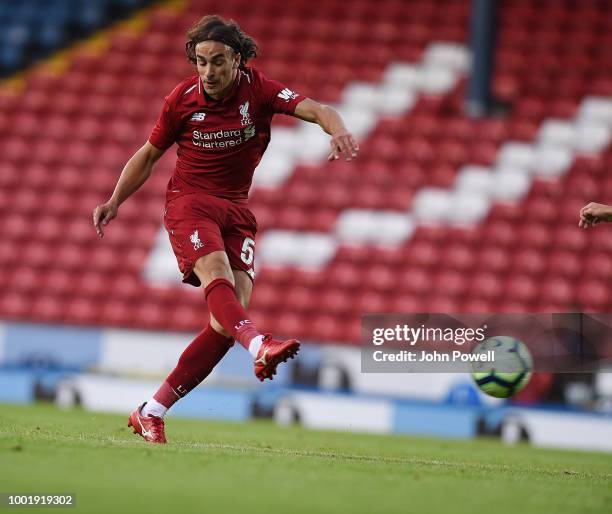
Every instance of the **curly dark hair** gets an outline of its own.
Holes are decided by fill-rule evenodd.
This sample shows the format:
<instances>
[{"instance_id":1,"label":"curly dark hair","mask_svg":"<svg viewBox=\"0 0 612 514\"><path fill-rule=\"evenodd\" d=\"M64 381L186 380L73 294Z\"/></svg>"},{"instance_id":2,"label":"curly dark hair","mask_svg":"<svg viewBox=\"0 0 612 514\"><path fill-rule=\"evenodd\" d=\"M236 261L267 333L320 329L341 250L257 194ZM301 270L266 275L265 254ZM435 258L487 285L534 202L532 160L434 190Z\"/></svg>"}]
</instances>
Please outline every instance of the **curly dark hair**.
<instances>
[{"instance_id":1,"label":"curly dark hair","mask_svg":"<svg viewBox=\"0 0 612 514\"><path fill-rule=\"evenodd\" d=\"M195 46L201 42L210 40L220 42L225 44L232 48L235 52L240 54L241 58L240 67L244 68L248 59L256 57L258 53L258 47L254 39L244 33L239 26L234 20L226 20L220 16L216 15L207 15L198 21L188 29L187 34L188 41L185 46L186 53L189 60L194 64L196 64Z\"/></svg>"}]
</instances>

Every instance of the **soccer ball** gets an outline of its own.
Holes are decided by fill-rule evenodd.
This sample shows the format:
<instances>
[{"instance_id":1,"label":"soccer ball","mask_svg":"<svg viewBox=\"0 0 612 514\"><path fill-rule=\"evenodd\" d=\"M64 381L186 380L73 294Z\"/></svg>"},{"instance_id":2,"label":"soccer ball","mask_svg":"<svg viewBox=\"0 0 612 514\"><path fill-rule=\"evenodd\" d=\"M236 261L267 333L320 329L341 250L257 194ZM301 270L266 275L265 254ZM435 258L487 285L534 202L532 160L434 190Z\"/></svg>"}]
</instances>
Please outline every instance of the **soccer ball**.
<instances>
[{"instance_id":1,"label":"soccer ball","mask_svg":"<svg viewBox=\"0 0 612 514\"><path fill-rule=\"evenodd\" d=\"M494 361L472 361L472 377L477 385L484 393L497 398L509 398L524 388L530 380L533 363L532 357L526 345L513 337L505 336L496 336L482 341L472 350L472 354L480 355L484 354L488 357L493 357Z\"/></svg>"}]
</instances>

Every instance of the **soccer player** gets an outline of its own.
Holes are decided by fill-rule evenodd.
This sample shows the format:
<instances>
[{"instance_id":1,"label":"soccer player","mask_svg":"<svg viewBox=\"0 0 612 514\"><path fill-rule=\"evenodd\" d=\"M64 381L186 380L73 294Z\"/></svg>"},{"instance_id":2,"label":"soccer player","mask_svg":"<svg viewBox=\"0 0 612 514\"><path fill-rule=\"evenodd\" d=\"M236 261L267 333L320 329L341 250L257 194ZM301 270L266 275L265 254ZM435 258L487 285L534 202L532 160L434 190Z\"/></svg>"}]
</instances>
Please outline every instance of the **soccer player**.
<instances>
[{"instance_id":1,"label":"soccer player","mask_svg":"<svg viewBox=\"0 0 612 514\"><path fill-rule=\"evenodd\" d=\"M253 174L269 142L271 118L277 112L318 124L331 137L330 161L344 157L348 161L357 156L358 144L335 110L303 96L278 82L267 78L256 68L246 66L248 60L257 56L257 47L253 39L244 33L236 23L217 16L206 16L187 30L186 57L197 66L197 74L180 82L166 98L160 115L147 142L134 154L124 167L111 198L93 210L93 224L100 238L104 236L103 227L118 215L118 207L148 179L156 162L174 142L178 146L175 170L167 186L164 222L184 282L197 287L203 285L211 320L182 353L176 366L154 395L131 414L128 424L148 442L166 443L163 417L170 407L204 380L233 344L235 340L252 354L258 380L272 379L278 365L295 356L299 349L298 340L280 341L260 332L246 311L253 288L256 220L246 205Z\"/></svg>"},{"instance_id":2,"label":"soccer player","mask_svg":"<svg viewBox=\"0 0 612 514\"><path fill-rule=\"evenodd\" d=\"M593 202L591 202L582 208L580 211L579 227L587 229L589 226L593 226L601 222L608 222L612 221L612 206Z\"/></svg>"}]
</instances>

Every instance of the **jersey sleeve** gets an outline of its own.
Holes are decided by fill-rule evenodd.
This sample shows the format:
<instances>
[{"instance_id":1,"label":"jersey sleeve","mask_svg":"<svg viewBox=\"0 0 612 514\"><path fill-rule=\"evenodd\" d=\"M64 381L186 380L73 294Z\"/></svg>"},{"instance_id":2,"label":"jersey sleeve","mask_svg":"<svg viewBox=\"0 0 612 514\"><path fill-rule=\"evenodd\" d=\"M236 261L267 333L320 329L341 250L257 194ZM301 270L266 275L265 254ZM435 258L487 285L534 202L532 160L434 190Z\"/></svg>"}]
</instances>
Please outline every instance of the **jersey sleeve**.
<instances>
[{"instance_id":1,"label":"jersey sleeve","mask_svg":"<svg viewBox=\"0 0 612 514\"><path fill-rule=\"evenodd\" d=\"M273 113L277 113L293 115L296 107L300 102L306 98L305 96L292 90L282 83L275 80L269 79L260 72L255 71L264 103L269 110Z\"/></svg>"},{"instance_id":2,"label":"jersey sleeve","mask_svg":"<svg viewBox=\"0 0 612 514\"><path fill-rule=\"evenodd\" d=\"M149 137L149 141L152 145L161 150L166 150L173 145L177 138L178 132L180 125L180 120L174 108L170 98L166 96L162 110Z\"/></svg>"}]
</instances>

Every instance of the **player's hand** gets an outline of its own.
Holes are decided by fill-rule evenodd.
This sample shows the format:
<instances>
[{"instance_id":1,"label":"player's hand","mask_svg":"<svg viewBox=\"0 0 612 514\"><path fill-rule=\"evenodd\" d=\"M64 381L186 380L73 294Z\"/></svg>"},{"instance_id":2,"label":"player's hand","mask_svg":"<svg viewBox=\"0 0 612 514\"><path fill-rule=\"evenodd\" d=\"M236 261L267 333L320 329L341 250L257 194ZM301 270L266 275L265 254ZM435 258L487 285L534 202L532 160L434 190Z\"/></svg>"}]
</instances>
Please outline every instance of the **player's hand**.
<instances>
[{"instance_id":1,"label":"player's hand","mask_svg":"<svg viewBox=\"0 0 612 514\"><path fill-rule=\"evenodd\" d=\"M580 211L580 217L578 225L581 228L587 228L595 225L601 222L612 221L612 207L608 205L592 202L584 206Z\"/></svg>"},{"instance_id":2,"label":"player's hand","mask_svg":"<svg viewBox=\"0 0 612 514\"><path fill-rule=\"evenodd\" d=\"M117 216L118 208L117 203L110 201L96 207L93 212L93 224L96 231L99 237L102 238L104 234L102 227L106 225L113 219Z\"/></svg>"},{"instance_id":3,"label":"player's hand","mask_svg":"<svg viewBox=\"0 0 612 514\"><path fill-rule=\"evenodd\" d=\"M343 156L346 161L351 161L352 158L357 157L359 146L352 134L347 129L342 129L332 134L332 138L330 142L332 149L328 159L330 161L336 160Z\"/></svg>"}]
</instances>

